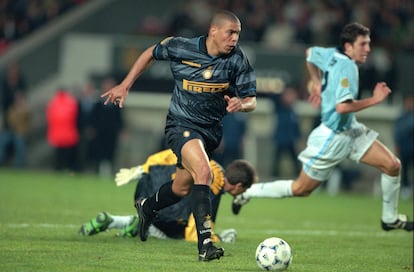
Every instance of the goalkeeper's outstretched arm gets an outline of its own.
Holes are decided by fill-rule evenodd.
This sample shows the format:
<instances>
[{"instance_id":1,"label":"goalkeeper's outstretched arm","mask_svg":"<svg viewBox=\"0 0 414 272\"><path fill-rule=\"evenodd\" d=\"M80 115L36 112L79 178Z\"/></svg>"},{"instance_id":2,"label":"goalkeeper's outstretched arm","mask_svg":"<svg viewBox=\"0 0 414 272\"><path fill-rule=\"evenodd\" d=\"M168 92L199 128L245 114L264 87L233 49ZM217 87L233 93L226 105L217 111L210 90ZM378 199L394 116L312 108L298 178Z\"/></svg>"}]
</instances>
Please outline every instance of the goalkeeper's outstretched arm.
<instances>
[{"instance_id":1,"label":"goalkeeper's outstretched arm","mask_svg":"<svg viewBox=\"0 0 414 272\"><path fill-rule=\"evenodd\" d=\"M116 173L115 178L115 182L117 186L121 186L126 184L134 180L139 180L142 176L144 174L144 170L142 166L143 165L138 165L138 166L130 168L122 168Z\"/></svg>"}]
</instances>

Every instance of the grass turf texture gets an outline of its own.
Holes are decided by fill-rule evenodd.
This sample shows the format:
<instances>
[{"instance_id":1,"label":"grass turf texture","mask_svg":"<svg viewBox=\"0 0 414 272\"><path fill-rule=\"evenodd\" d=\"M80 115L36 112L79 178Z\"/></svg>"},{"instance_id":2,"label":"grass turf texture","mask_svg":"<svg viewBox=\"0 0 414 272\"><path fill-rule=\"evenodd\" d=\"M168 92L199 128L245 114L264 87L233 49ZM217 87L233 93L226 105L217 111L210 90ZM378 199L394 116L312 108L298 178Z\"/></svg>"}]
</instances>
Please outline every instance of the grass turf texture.
<instances>
[{"instance_id":1,"label":"grass turf texture","mask_svg":"<svg viewBox=\"0 0 414 272\"><path fill-rule=\"evenodd\" d=\"M226 228L237 228L238 236L235 244L221 244L225 249L225 256L220 260L207 263L198 263L195 243L174 240L159 240L150 237L147 242L142 242L137 238L116 238L116 229L90 237L84 237L76 234L80 226L101 211L124 215L136 213L132 201L135 183L118 188L113 181L85 175L73 175L42 172L14 171L0 168L0 271L78 271L208 271L260 271L255 262L254 256L257 245L264 239L273 236L281 237L291 245L294 255L291 271L331 272L338 271L413 271L413 233L402 231L385 232L380 229L381 200L370 196L347 194L331 197L318 192L307 198L269 199L254 199L242 209L238 216L231 215L231 196L224 195L216 226L217 233ZM400 201L400 212L413 216L413 201Z\"/></svg>"}]
</instances>

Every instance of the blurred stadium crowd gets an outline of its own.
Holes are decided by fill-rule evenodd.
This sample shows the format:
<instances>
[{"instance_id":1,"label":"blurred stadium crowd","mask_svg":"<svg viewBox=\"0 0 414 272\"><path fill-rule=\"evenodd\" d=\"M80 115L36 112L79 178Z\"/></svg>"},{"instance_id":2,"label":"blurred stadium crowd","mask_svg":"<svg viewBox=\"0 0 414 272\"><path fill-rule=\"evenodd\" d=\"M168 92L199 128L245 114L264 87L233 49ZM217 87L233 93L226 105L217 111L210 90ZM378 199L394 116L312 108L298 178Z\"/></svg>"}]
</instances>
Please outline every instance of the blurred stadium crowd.
<instances>
[{"instance_id":1,"label":"blurred stadium crowd","mask_svg":"<svg viewBox=\"0 0 414 272\"><path fill-rule=\"evenodd\" d=\"M25 36L48 23L50 23L57 17L61 15L75 6L89 0L0 0L0 54L6 51L13 42L20 39Z\"/></svg>"},{"instance_id":2,"label":"blurred stadium crowd","mask_svg":"<svg viewBox=\"0 0 414 272\"><path fill-rule=\"evenodd\" d=\"M344 24L353 21L357 21L371 28L373 45L378 45L391 50L414 50L414 1L408 0L303 0L201 0L197 1L183 0L176 5L176 10L171 12L171 16L167 18L155 16L147 16L140 25L139 31L149 34L192 36L204 33L212 13L218 9L227 9L236 13L241 20L243 29L240 41L260 42L270 47L284 49L300 44L336 44L338 35Z\"/></svg>"},{"instance_id":3,"label":"blurred stadium crowd","mask_svg":"<svg viewBox=\"0 0 414 272\"><path fill-rule=\"evenodd\" d=\"M182 0L172 5L175 9L170 11L168 16L148 15L139 22L138 32L150 35L174 35L188 37L204 34L212 14L216 9L226 9L231 10L237 14L243 23L243 29L241 41L259 42L272 48L283 49L302 44L336 44L338 34L344 24L351 21L357 21L371 28L373 44L392 50L414 51L414 1L408 0L302 0L257 0L253 1L245 0ZM91 0L0 0L0 53L5 51L10 44L46 24L75 6Z\"/></svg>"}]
</instances>

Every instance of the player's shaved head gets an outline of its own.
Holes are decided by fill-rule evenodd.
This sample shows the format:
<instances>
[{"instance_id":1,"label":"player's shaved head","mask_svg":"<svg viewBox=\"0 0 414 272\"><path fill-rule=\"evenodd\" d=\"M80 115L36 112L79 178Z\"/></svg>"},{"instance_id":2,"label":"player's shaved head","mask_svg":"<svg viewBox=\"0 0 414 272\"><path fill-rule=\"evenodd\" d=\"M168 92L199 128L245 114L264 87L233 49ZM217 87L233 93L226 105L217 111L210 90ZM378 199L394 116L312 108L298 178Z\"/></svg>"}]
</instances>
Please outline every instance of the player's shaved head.
<instances>
[{"instance_id":1,"label":"player's shaved head","mask_svg":"<svg viewBox=\"0 0 414 272\"><path fill-rule=\"evenodd\" d=\"M234 13L224 10L216 12L212 18L207 39L206 43L207 47L208 53L214 56L229 54L234 48L237 44L241 30L241 24L239 19Z\"/></svg>"},{"instance_id":2,"label":"player's shaved head","mask_svg":"<svg viewBox=\"0 0 414 272\"><path fill-rule=\"evenodd\" d=\"M223 10L216 12L211 21L211 26L215 26L220 27L222 26L224 22L228 21L240 24L240 21L238 17L233 13L229 11Z\"/></svg>"}]
</instances>

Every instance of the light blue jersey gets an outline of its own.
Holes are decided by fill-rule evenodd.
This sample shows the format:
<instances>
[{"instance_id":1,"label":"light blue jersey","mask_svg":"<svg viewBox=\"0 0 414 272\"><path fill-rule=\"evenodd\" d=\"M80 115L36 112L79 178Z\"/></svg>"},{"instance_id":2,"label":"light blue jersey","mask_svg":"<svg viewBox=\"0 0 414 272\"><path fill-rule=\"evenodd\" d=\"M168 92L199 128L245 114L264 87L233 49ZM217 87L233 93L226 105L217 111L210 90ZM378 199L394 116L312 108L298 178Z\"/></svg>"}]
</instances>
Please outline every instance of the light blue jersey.
<instances>
[{"instance_id":1,"label":"light blue jersey","mask_svg":"<svg viewBox=\"0 0 414 272\"><path fill-rule=\"evenodd\" d=\"M360 160L376 139L379 134L375 131L356 121L354 113L340 114L336 111L336 105L347 100L355 100L358 94L358 70L354 61L344 54L334 48L312 47L308 56L307 61L318 67L323 73L322 83L321 104L321 113L322 123L312 131L308 138L307 147L300 153L298 158L303 164L303 169L306 174L313 179L319 181L327 181L336 165L348 158L359 163Z\"/></svg>"},{"instance_id":2,"label":"light blue jersey","mask_svg":"<svg viewBox=\"0 0 414 272\"><path fill-rule=\"evenodd\" d=\"M336 105L347 100L354 100L358 95L358 80L359 80L357 64L347 56L335 48L311 47L310 52L308 56L307 61L318 67L323 72L322 77L321 110L321 120L324 125L336 132L343 131L349 129L355 118L354 113L340 114L336 111Z\"/></svg>"}]
</instances>

